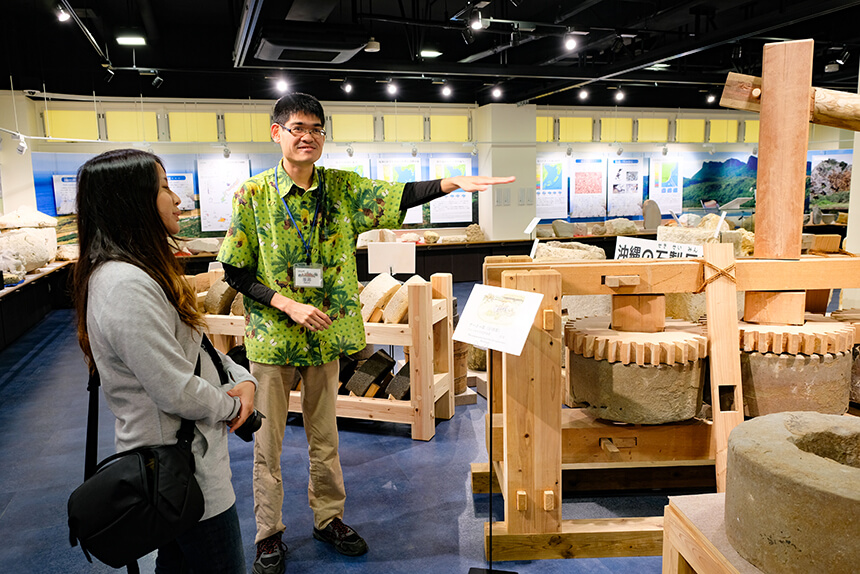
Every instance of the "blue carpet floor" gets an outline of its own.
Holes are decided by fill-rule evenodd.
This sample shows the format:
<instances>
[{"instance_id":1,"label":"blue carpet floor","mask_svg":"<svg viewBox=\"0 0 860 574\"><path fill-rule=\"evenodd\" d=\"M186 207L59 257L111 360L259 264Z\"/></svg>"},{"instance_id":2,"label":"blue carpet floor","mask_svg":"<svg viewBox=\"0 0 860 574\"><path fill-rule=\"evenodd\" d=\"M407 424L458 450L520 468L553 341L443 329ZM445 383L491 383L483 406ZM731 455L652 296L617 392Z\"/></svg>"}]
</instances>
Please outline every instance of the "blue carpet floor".
<instances>
[{"instance_id":1,"label":"blue carpet floor","mask_svg":"<svg viewBox=\"0 0 860 574\"><path fill-rule=\"evenodd\" d=\"M428 442L412 441L408 425L342 419L340 425L341 455L348 495L345 520L367 539L371 552L359 558L345 558L311 537L312 519L307 503L307 449L300 415L292 416L286 431L283 454L286 532L283 539L289 546L287 573L367 573L410 574L423 573L466 574L471 567L486 568L481 534L489 513L490 496L470 493L469 463L486 461L483 421L486 403L480 396L477 405L459 406L453 419L437 423L435 438ZM88 564L79 548L69 547L65 505L69 494L82 480L87 396L85 368L75 337L73 311L57 310L0 354L0 538L0 573L15 574L113 572L103 564ZM495 563L495 568L525 574L585 573L598 574L658 574L661 570L661 557L553 560ZM563 507L564 519L662 515L666 496L566 498ZM252 445L231 436L231 463L248 569L254 556L254 527L251 476ZM99 459L113 452L113 417L101 400ZM503 500L497 495L492 498L494 519L503 518ZM456 285L455 294L463 306L472 284ZM152 572L154 560L150 555L141 561L142 572Z\"/></svg>"}]
</instances>

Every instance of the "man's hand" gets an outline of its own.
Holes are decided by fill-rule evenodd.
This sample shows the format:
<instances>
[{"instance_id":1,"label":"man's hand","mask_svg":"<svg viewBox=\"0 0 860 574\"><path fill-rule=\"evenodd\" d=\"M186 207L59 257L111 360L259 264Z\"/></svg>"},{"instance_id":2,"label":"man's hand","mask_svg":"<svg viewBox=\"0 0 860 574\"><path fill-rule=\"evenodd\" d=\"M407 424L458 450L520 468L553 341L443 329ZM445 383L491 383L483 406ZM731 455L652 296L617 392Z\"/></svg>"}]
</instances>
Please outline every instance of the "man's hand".
<instances>
[{"instance_id":1,"label":"man's hand","mask_svg":"<svg viewBox=\"0 0 860 574\"><path fill-rule=\"evenodd\" d=\"M239 415L235 418L227 423L230 428L230 432L234 432L236 429L240 428L254 410L254 398L256 387L252 381L242 381L236 385L226 393L232 397L239 397L241 405Z\"/></svg>"},{"instance_id":2,"label":"man's hand","mask_svg":"<svg viewBox=\"0 0 860 574\"><path fill-rule=\"evenodd\" d=\"M449 193L457 189L461 189L468 192L485 191L490 185L511 183L517 179L513 176L501 177L469 176L456 176L448 178L441 179L441 188L443 192Z\"/></svg>"},{"instance_id":3,"label":"man's hand","mask_svg":"<svg viewBox=\"0 0 860 574\"><path fill-rule=\"evenodd\" d=\"M280 310L287 314L293 321L311 331L321 331L326 329L331 326L332 320L322 311L311 305L303 304L276 293L272 298L270 305L275 308Z\"/></svg>"}]
</instances>

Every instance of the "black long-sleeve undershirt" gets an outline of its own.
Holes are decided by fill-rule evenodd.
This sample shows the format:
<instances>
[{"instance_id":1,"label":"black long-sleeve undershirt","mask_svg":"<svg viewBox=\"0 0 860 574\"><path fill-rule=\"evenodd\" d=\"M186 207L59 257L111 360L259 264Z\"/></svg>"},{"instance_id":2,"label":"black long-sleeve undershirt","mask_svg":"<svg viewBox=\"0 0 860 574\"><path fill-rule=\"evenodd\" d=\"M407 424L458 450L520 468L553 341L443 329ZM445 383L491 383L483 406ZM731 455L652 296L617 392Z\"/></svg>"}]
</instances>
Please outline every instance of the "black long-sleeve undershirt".
<instances>
[{"instance_id":1,"label":"black long-sleeve undershirt","mask_svg":"<svg viewBox=\"0 0 860 574\"><path fill-rule=\"evenodd\" d=\"M224 263L225 279L228 284L239 292L257 302L269 306L276 291L257 280L256 275L252 269L237 267ZM401 211L423 204L445 195L441 188L441 180L405 183L400 206Z\"/></svg>"}]
</instances>

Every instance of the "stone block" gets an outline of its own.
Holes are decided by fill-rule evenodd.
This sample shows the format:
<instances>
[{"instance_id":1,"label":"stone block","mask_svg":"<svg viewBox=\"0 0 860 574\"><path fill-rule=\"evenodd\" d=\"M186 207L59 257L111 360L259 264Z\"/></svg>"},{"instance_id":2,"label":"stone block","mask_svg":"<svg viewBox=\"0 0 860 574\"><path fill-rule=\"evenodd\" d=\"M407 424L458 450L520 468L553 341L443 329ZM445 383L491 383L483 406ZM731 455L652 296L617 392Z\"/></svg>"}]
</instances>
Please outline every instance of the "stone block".
<instances>
[{"instance_id":1,"label":"stone block","mask_svg":"<svg viewBox=\"0 0 860 574\"><path fill-rule=\"evenodd\" d=\"M574 320L586 317L607 316L611 314L612 310L612 295L564 295L562 298L562 309L567 312L568 320Z\"/></svg>"},{"instance_id":2,"label":"stone block","mask_svg":"<svg viewBox=\"0 0 860 574\"><path fill-rule=\"evenodd\" d=\"M228 285L225 280L220 279L209 286L204 303L204 309L207 314L211 314L222 315L229 314L233 301L237 294L237 291Z\"/></svg>"},{"instance_id":3,"label":"stone block","mask_svg":"<svg viewBox=\"0 0 860 574\"><path fill-rule=\"evenodd\" d=\"M552 228L554 235L560 238L572 238L574 235L573 223L563 220L554 220L552 223Z\"/></svg>"},{"instance_id":4,"label":"stone block","mask_svg":"<svg viewBox=\"0 0 860 574\"><path fill-rule=\"evenodd\" d=\"M389 395L398 400L405 400L409 399L411 382L410 375L410 363L407 361L397 374L393 377L384 390L385 395Z\"/></svg>"},{"instance_id":5,"label":"stone block","mask_svg":"<svg viewBox=\"0 0 860 574\"><path fill-rule=\"evenodd\" d=\"M605 251L602 248L577 242L565 242L552 241L541 243L536 248L534 261L545 260L601 260L606 259Z\"/></svg>"},{"instance_id":6,"label":"stone block","mask_svg":"<svg viewBox=\"0 0 860 574\"><path fill-rule=\"evenodd\" d=\"M634 222L625 218L615 218L617 219L612 219L605 222L606 231L606 235L625 235L638 233L639 229Z\"/></svg>"},{"instance_id":7,"label":"stone block","mask_svg":"<svg viewBox=\"0 0 860 574\"><path fill-rule=\"evenodd\" d=\"M424 239L425 243L430 244L434 244L439 242L440 237L438 233L431 231L424 231Z\"/></svg>"},{"instance_id":8,"label":"stone block","mask_svg":"<svg viewBox=\"0 0 860 574\"><path fill-rule=\"evenodd\" d=\"M848 408L851 380L852 356L846 353L801 355L741 352L741 370L745 416L758 416L787 411L815 411L826 414L844 414Z\"/></svg>"},{"instance_id":9,"label":"stone block","mask_svg":"<svg viewBox=\"0 0 860 574\"><path fill-rule=\"evenodd\" d=\"M647 230L656 230L660 224L662 219L662 216L660 208L656 201L648 199L642 203L643 219L643 227Z\"/></svg>"},{"instance_id":10,"label":"stone block","mask_svg":"<svg viewBox=\"0 0 860 574\"><path fill-rule=\"evenodd\" d=\"M536 230L536 237L541 238L550 238L555 236L553 229L540 226L538 226Z\"/></svg>"},{"instance_id":11,"label":"stone block","mask_svg":"<svg viewBox=\"0 0 860 574\"><path fill-rule=\"evenodd\" d=\"M360 366L349 380L346 385L347 390L358 396L364 396L373 383L381 387L387 373L390 373L396 362L383 350L381 349L376 352Z\"/></svg>"},{"instance_id":12,"label":"stone block","mask_svg":"<svg viewBox=\"0 0 860 574\"><path fill-rule=\"evenodd\" d=\"M786 412L759 417L743 422L734 428L728 440L726 493L725 498L725 534L737 553L762 572L770 574L856 573L860 558L857 521L860 509L860 418L805 412Z\"/></svg>"},{"instance_id":13,"label":"stone block","mask_svg":"<svg viewBox=\"0 0 860 574\"><path fill-rule=\"evenodd\" d=\"M465 233L467 242L483 242L487 241L486 235L482 229L478 224L471 224L465 228Z\"/></svg>"},{"instance_id":14,"label":"stone block","mask_svg":"<svg viewBox=\"0 0 860 574\"><path fill-rule=\"evenodd\" d=\"M705 372L702 360L674 364L646 365L611 363L604 360L598 361L573 353L569 353L571 364L569 368L570 391L575 403L583 403L588 411L596 417L609 420L637 424L659 424L682 421L692 418L699 412L702 401Z\"/></svg>"}]
</instances>

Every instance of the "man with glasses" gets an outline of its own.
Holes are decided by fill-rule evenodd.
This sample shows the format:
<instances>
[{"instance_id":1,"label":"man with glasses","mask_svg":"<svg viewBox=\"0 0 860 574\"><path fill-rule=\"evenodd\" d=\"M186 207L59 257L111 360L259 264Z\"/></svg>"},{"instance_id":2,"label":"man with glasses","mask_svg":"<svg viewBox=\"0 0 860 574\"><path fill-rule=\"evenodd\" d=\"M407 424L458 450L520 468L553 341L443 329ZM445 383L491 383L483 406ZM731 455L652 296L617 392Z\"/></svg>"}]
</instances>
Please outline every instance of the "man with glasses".
<instances>
[{"instance_id":1,"label":"man with glasses","mask_svg":"<svg viewBox=\"0 0 860 574\"><path fill-rule=\"evenodd\" d=\"M314 516L313 538L330 544L343 555L358 556L367 552L367 545L354 529L343 523L345 491L339 457L335 408L339 371L338 356L358 352L366 346L359 302L355 250L357 234L374 228L400 228L408 208L422 204L458 189L471 192L486 190L490 185L513 182L513 177L458 176L440 180L401 184L367 179L350 172L314 166L322 154L325 136L323 107L315 97L295 92L279 99L273 109L272 139L280 145L283 157L278 165L251 178L234 194L232 220L218 258L224 265L227 282L244 295L246 318L245 344L253 375L257 378L256 405L266 418L256 435L253 478L257 551L253 569L256 574L282 574L286 547L280 538L286 527L282 520L283 491L280 458L292 385L297 371L302 375L301 402L310 462L308 497Z\"/></svg>"}]
</instances>

